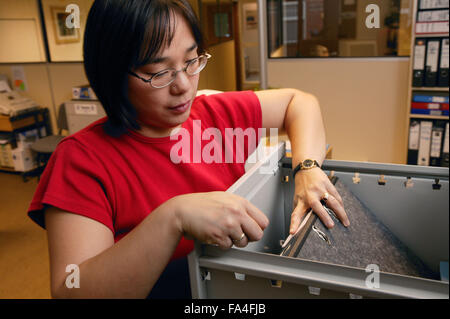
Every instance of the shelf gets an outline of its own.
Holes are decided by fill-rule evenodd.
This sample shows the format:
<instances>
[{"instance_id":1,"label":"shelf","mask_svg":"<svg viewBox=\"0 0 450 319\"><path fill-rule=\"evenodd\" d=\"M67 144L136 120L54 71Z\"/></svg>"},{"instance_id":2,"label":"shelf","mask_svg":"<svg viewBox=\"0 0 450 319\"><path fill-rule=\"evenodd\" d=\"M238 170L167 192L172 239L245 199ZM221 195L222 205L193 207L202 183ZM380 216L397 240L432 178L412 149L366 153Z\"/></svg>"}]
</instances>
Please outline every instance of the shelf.
<instances>
[{"instance_id":1,"label":"shelf","mask_svg":"<svg viewBox=\"0 0 450 319\"><path fill-rule=\"evenodd\" d=\"M410 88L414 91L438 91L449 92L449 88L447 87L412 87Z\"/></svg>"},{"instance_id":2,"label":"shelf","mask_svg":"<svg viewBox=\"0 0 450 319\"><path fill-rule=\"evenodd\" d=\"M425 38L442 37L448 37L449 35L449 33L438 33L434 34L415 34L415 38Z\"/></svg>"},{"instance_id":3,"label":"shelf","mask_svg":"<svg viewBox=\"0 0 450 319\"><path fill-rule=\"evenodd\" d=\"M409 118L429 119L432 120L432 119L441 120L449 120L449 116L442 116L432 115L414 114L409 114Z\"/></svg>"},{"instance_id":4,"label":"shelf","mask_svg":"<svg viewBox=\"0 0 450 319\"><path fill-rule=\"evenodd\" d=\"M48 108L39 108L39 109L17 115L12 117L0 114L0 131L5 132L13 132L20 129L23 129L30 126L46 126L48 118Z\"/></svg>"},{"instance_id":5,"label":"shelf","mask_svg":"<svg viewBox=\"0 0 450 319\"><path fill-rule=\"evenodd\" d=\"M437 128L442 129L442 124L445 124L442 138L444 142L443 144L441 140L440 151L442 155L444 144L448 146L448 131L449 115L441 115L443 110L431 110L431 112L423 112L429 114L412 114L412 103L415 95L421 92L429 92L425 95L439 96L441 101L449 95L449 87L438 87L436 82L435 86L430 87L424 86L413 86L414 72L415 62L420 62L420 65L428 63L424 58L428 52L428 42L432 41L439 41L439 59L442 54L442 43L441 39L449 37L448 29L434 29L442 32L430 33L415 33L419 30L428 30L417 27L418 9L421 0L412 1L411 45L409 69L408 89L407 94L408 94L406 110L406 122L405 147L406 163L419 162L418 156L413 155L409 152L410 138L414 136L414 141L420 142L420 138L432 138L433 129ZM421 130L422 122L432 122L430 130L423 130L428 135L423 135ZM416 43L417 39L424 39L425 43L425 48L420 50L416 50ZM410 126L414 122L420 122L419 130L417 133L417 126ZM421 53L418 60L416 61L415 53ZM438 102L429 102L432 103L440 103ZM444 123L439 123L441 121ZM428 128L428 126L423 127ZM426 154L421 155L426 156Z\"/></svg>"}]
</instances>

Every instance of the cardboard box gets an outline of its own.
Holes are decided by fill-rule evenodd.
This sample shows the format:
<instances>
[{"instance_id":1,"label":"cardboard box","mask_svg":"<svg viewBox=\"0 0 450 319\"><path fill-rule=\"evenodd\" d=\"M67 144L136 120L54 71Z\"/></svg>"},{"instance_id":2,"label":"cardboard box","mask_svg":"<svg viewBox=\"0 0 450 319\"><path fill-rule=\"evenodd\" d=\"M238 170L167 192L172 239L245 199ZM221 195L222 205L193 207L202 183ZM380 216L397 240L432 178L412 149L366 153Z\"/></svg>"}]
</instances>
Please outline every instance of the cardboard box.
<instances>
[{"instance_id":1,"label":"cardboard box","mask_svg":"<svg viewBox=\"0 0 450 319\"><path fill-rule=\"evenodd\" d=\"M29 148L17 148L13 150L12 151L12 155L14 166L15 171L27 172L37 167L37 165L34 152Z\"/></svg>"},{"instance_id":2,"label":"cardboard box","mask_svg":"<svg viewBox=\"0 0 450 319\"><path fill-rule=\"evenodd\" d=\"M39 133L37 128L25 131L16 133L16 135L17 147L25 149L31 147L31 145L39 139ZM40 129L40 133L42 137L46 136L46 131L45 127L41 127Z\"/></svg>"},{"instance_id":3,"label":"cardboard box","mask_svg":"<svg viewBox=\"0 0 450 319\"><path fill-rule=\"evenodd\" d=\"M3 167L14 168L14 164L12 154L12 147L10 143L5 143L7 144L0 144L0 166Z\"/></svg>"}]
</instances>

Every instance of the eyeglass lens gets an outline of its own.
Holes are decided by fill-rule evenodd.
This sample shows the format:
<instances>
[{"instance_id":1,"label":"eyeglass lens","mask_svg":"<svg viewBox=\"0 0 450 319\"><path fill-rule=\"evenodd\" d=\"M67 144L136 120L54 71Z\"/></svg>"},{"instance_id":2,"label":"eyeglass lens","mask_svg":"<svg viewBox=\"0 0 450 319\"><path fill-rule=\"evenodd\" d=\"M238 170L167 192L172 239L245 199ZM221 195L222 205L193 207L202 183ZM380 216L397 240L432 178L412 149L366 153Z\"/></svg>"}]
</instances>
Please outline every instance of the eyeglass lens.
<instances>
[{"instance_id":1,"label":"eyeglass lens","mask_svg":"<svg viewBox=\"0 0 450 319\"><path fill-rule=\"evenodd\" d=\"M151 80L151 85L158 88L163 87L169 84L174 80L177 75L178 71L172 70L165 70L155 75ZM188 75L195 75L199 73L205 66L207 62L207 57L203 55L192 61L187 65L185 70Z\"/></svg>"}]
</instances>

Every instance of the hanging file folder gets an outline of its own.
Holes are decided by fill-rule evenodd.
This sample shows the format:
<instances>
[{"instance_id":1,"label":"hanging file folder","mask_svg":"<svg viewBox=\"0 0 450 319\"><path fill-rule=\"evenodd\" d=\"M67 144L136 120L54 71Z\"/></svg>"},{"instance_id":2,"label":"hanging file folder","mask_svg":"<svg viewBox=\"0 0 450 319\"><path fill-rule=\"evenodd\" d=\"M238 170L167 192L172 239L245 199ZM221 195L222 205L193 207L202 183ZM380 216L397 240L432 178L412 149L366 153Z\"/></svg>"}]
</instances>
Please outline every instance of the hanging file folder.
<instances>
[{"instance_id":1,"label":"hanging file folder","mask_svg":"<svg viewBox=\"0 0 450 319\"><path fill-rule=\"evenodd\" d=\"M371 264L376 264L383 272L397 273L409 276L421 276L431 279L439 278L437 274L430 269L379 220L350 190L344 183L338 180L333 182L346 206L346 212L351 222L349 227L343 226L337 218L335 213L324 204L324 208L336 224L333 228L329 229L324 225L314 212L310 210L303 219L298 232L283 243L281 256L291 257L327 263L360 268L365 268Z\"/></svg>"}]
</instances>

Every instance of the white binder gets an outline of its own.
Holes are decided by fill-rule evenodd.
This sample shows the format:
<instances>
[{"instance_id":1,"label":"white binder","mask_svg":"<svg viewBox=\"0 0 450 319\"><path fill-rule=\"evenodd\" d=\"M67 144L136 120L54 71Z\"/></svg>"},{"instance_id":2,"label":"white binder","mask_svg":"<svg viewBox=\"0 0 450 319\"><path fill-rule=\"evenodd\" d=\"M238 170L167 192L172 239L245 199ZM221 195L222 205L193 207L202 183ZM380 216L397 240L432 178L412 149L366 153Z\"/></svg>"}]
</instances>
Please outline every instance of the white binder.
<instances>
[{"instance_id":1,"label":"white binder","mask_svg":"<svg viewBox=\"0 0 450 319\"><path fill-rule=\"evenodd\" d=\"M449 6L449 0L420 0L420 5L419 7L422 11L422 9L429 9L448 8Z\"/></svg>"},{"instance_id":2,"label":"white binder","mask_svg":"<svg viewBox=\"0 0 450 319\"><path fill-rule=\"evenodd\" d=\"M442 155L441 164L441 166L449 167L449 122L446 123L444 142L443 145Z\"/></svg>"},{"instance_id":3,"label":"white binder","mask_svg":"<svg viewBox=\"0 0 450 319\"><path fill-rule=\"evenodd\" d=\"M431 137L433 122L431 121L421 121L420 128L420 137L418 157L418 165L424 166L428 166L430 162L430 155Z\"/></svg>"}]
</instances>

